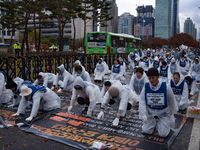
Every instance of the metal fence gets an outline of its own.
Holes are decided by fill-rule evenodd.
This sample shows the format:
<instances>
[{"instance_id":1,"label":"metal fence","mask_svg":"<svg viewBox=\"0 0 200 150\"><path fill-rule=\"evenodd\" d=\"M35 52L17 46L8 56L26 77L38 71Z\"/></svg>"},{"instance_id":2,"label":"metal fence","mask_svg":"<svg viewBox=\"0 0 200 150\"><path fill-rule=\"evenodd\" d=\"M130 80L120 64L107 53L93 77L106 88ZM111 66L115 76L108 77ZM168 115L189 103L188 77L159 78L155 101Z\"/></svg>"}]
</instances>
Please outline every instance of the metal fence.
<instances>
[{"instance_id":1,"label":"metal fence","mask_svg":"<svg viewBox=\"0 0 200 150\"><path fill-rule=\"evenodd\" d=\"M99 58L103 58L103 59L108 65L110 69L113 64L114 59L120 57L124 58L127 54L75 54L68 54L66 55L53 55L33 56L28 56L16 58L17 57L1 57L0 60L0 71L4 71L6 73L7 77L8 78L12 78L19 77L25 80L33 81L39 73L40 72L47 72L56 74L56 68L62 64L64 65L66 70L72 74L73 64L76 60L80 60L80 61L85 68L85 70L89 72L89 73L93 73Z\"/></svg>"}]
</instances>

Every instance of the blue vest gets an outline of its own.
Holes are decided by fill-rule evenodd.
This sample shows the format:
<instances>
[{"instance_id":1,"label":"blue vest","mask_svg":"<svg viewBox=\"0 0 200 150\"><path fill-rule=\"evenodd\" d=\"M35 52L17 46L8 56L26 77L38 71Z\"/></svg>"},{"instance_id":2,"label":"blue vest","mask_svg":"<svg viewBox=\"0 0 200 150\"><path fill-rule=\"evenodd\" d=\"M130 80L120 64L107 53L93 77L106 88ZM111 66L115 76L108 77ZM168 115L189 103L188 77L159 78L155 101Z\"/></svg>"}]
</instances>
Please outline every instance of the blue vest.
<instances>
[{"instance_id":1,"label":"blue vest","mask_svg":"<svg viewBox=\"0 0 200 150\"><path fill-rule=\"evenodd\" d=\"M167 99L167 89L166 82L162 82L160 87L157 91L153 91L150 87L149 83L146 83L145 86L145 98L146 104L149 108L154 109L163 109L167 107L168 106Z\"/></svg>"},{"instance_id":2,"label":"blue vest","mask_svg":"<svg viewBox=\"0 0 200 150\"><path fill-rule=\"evenodd\" d=\"M33 84L29 81L23 81L21 85L22 86L24 84L31 85Z\"/></svg>"},{"instance_id":3,"label":"blue vest","mask_svg":"<svg viewBox=\"0 0 200 150\"><path fill-rule=\"evenodd\" d=\"M164 77L168 77L168 65L164 70L162 66L161 65L160 70L160 76Z\"/></svg>"},{"instance_id":4,"label":"blue vest","mask_svg":"<svg viewBox=\"0 0 200 150\"><path fill-rule=\"evenodd\" d=\"M186 61L184 61L186 60L182 61L180 59L179 64L181 67L185 67L186 65Z\"/></svg>"},{"instance_id":5,"label":"blue vest","mask_svg":"<svg viewBox=\"0 0 200 150\"><path fill-rule=\"evenodd\" d=\"M167 58L167 63L170 64L172 59L172 56L171 58Z\"/></svg>"},{"instance_id":6,"label":"blue vest","mask_svg":"<svg viewBox=\"0 0 200 150\"><path fill-rule=\"evenodd\" d=\"M114 65L113 66L112 72L115 73L120 73L120 69L121 65L118 66Z\"/></svg>"},{"instance_id":7,"label":"blue vest","mask_svg":"<svg viewBox=\"0 0 200 150\"><path fill-rule=\"evenodd\" d=\"M170 70L172 75L175 73L176 69L176 64L172 65L171 63L170 68Z\"/></svg>"},{"instance_id":8,"label":"blue vest","mask_svg":"<svg viewBox=\"0 0 200 150\"><path fill-rule=\"evenodd\" d=\"M102 64L97 64L96 67L97 72L103 72L104 70L104 65Z\"/></svg>"},{"instance_id":9,"label":"blue vest","mask_svg":"<svg viewBox=\"0 0 200 150\"><path fill-rule=\"evenodd\" d=\"M0 74L1 72L4 76L6 82L6 76L5 72L1 71L0 70Z\"/></svg>"},{"instance_id":10,"label":"blue vest","mask_svg":"<svg viewBox=\"0 0 200 150\"><path fill-rule=\"evenodd\" d=\"M146 60L142 61L145 63L145 67L149 67L149 60L145 61Z\"/></svg>"},{"instance_id":11,"label":"blue vest","mask_svg":"<svg viewBox=\"0 0 200 150\"><path fill-rule=\"evenodd\" d=\"M150 62L153 63L154 61L154 59L150 59Z\"/></svg>"},{"instance_id":12,"label":"blue vest","mask_svg":"<svg viewBox=\"0 0 200 150\"><path fill-rule=\"evenodd\" d=\"M141 92L144 85L144 77L143 80L137 80L135 77L134 82L134 83L133 87L137 95L138 93L138 96Z\"/></svg>"},{"instance_id":13,"label":"blue vest","mask_svg":"<svg viewBox=\"0 0 200 150\"><path fill-rule=\"evenodd\" d=\"M157 62L157 64L154 60L153 65L153 67L156 68L158 68L160 64L160 62Z\"/></svg>"},{"instance_id":14,"label":"blue vest","mask_svg":"<svg viewBox=\"0 0 200 150\"><path fill-rule=\"evenodd\" d=\"M131 60L135 60L135 53L133 53L133 56L130 56Z\"/></svg>"},{"instance_id":15,"label":"blue vest","mask_svg":"<svg viewBox=\"0 0 200 150\"><path fill-rule=\"evenodd\" d=\"M147 55L146 53L147 57L149 57L151 56L151 52L149 51L147 51Z\"/></svg>"},{"instance_id":16,"label":"blue vest","mask_svg":"<svg viewBox=\"0 0 200 150\"><path fill-rule=\"evenodd\" d=\"M45 86L37 85L33 86L35 85L27 85L29 86L27 87L32 89L31 97L30 100L32 100L34 94L39 91L42 92L46 93L45 92L47 91Z\"/></svg>"},{"instance_id":17,"label":"blue vest","mask_svg":"<svg viewBox=\"0 0 200 150\"><path fill-rule=\"evenodd\" d=\"M175 95L182 95L184 85L185 81L184 79L183 82L178 86L177 87L172 79L170 85L171 83L171 86L172 90ZM186 92L186 94L187 94L187 93Z\"/></svg>"},{"instance_id":18,"label":"blue vest","mask_svg":"<svg viewBox=\"0 0 200 150\"><path fill-rule=\"evenodd\" d=\"M139 51L139 56L142 57L142 53L143 52Z\"/></svg>"}]
</instances>

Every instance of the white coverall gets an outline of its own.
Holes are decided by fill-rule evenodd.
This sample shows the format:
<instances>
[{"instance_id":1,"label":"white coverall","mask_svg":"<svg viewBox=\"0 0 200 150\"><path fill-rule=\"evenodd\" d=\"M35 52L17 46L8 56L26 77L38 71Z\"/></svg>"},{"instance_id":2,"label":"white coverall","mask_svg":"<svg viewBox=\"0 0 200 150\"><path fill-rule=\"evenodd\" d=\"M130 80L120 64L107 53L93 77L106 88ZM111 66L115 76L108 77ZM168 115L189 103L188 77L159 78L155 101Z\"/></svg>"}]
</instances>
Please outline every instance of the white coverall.
<instances>
[{"instance_id":1,"label":"white coverall","mask_svg":"<svg viewBox=\"0 0 200 150\"><path fill-rule=\"evenodd\" d=\"M40 72L39 75L41 75L43 78L43 86L47 87L51 88L50 87L53 83L56 77L56 75L52 73L46 73ZM39 85L40 83L41 82L37 79L36 79L33 85Z\"/></svg>"},{"instance_id":2,"label":"white coverall","mask_svg":"<svg viewBox=\"0 0 200 150\"><path fill-rule=\"evenodd\" d=\"M110 71L109 68L107 64L103 59L104 58L101 58L102 62L103 65L104 63L105 69L105 74L110 74L111 73L111 69Z\"/></svg>"},{"instance_id":3,"label":"white coverall","mask_svg":"<svg viewBox=\"0 0 200 150\"><path fill-rule=\"evenodd\" d=\"M128 61L130 62L129 65L131 69L133 69L135 68L132 68L134 63L134 61L137 57L139 61L140 58L139 55L136 53L131 52L128 56Z\"/></svg>"},{"instance_id":4,"label":"white coverall","mask_svg":"<svg viewBox=\"0 0 200 150\"><path fill-rule=\"evenodd\" d=\"M0 103L6 103L10 101L11 101L11 99L13 95L12 91L10 89L6 89L5 85L6 83L6 78L2 72L0 72Z\"/></svg>"},{"instance_id":5,"label":"white coverall","mask_svg":"<svg viewBox=\"0 0 200 150\"><path fill-rule=\"evenodd\" d=\"M102 100L99 87L98 87L94 84L90 82L84 81L79 77L78 76L75 80L74 85L78 85L82 87L82 89L80 90L75 90L77 89L73 88L72 96L70 104L70 106L75 106L77 101L77 98L80 97L85 98L89 98L89 102L90 102L88 109L88 112L92 112L95 109L96 103L97 102L101 103L102 101Z\"/></svg>"},{"instance_id":6,"label":"white coverall","mask_svg":"<svg viewBox=\"0 0 200 150\"><path fill-rule=\"evenodd\" d=\"M39 109L43 109L44 111L48 111L62 107L61 106L61 101L59 96L54 92L47 87L46 88L46 92L37 91L32 97L33 104L31 112L30 117L33 117L32 118L37 116L37 113ZM18 108L17 113L21 114L25 114L25 112L28 100L23 96L20 102L20 104Z\"/></svg>"},{"instance_id":7,"label":"white coverall","mask_svg":"<svg viewBox=\"0 0 200 150\"><path fill-rule=\"evenodd\" d=\"M167 66L164 68L163 69L161 65L158 69L158 71L160 75L159 80L162 82L166 82L168 84L171 78L170 77L171 73L170 75L170 71L169 66ZM167 72L167 76L166 74Z\"/></svg>"},{"instance_id":8,"label":"white coverall","mask_svg":"<svg viewBox=\"0 0 200 150\"><path fill-rule=\"evenodd\" d=\"M176 99L178 108L181 110L187 109L190 104L189 102L188 93L188 86L182 75L180 75L180 79L178 83L176 85L173 79L171 79L170 84L171 87L173 92ZM183 86L182 90L181 89L180 85L183 84ZM182 93L181 95L181 91L183 92ZM176 86L173 86L174 85Z\"/></svg>"},{"instance_id":9,"label":"white coverall","mask_svg":"<svg viewBox=\"0 0 200 150\"><path fill-rule=\"evenodd\" d=\"M180 74L180 69L179 65L175 64L177 63L174 64L170 63L169 68L169 72L168 77L169 75L169 80L173 79L173 75L175 72L179 72Z\"/></svg>"},{"instance_id":10,"label":"white coverall","mask_svg":"<svg viewBox=\"0 0 200 150\"><path fill-rule=\"evenodd\" d=\"M140 79L135 75L132 76L130 81L129 85L131 89L131 91L132 89L134 93L135 92L138 98L138 102L139 100L140 94L142 90L144 85L145 85L146 82L148 82L148 79L145 73L144 72Z\"/></svg>"},{"instance_id":11,"label":"white coverall","mask_svg":"<svg viewBox=\"0 0 200 150\"><path fill-rule=\"evenodd\" d=\"M177 111L177 105L176 100L174 96L173 92L170 86L166 84L167 100L167 107L162 109L153 109L149 107L146 105L145 96L145 85L140 95L139 114L139 118L142 119L146 116L147 118L147 122L144 123L142 127L143 133L151 134L153 133L155 128L157 127L159 135L159 136L164 137L165 137L170 133L170 129L173 129L175 126L175 120L174 115ZM159 90L161 86L161 83L160 80L156 86L154 86L149 83L150 87L151 90L155 91ZM156 115L159 119L155 118Z\"/></svg>"},{"instance_id":12,"label":"white coverall","mask_svg":"<svg viewBox=\"0 0 200 150\"><path fill-rule=\"evenodd\" d=\"M64 66L63 64L58 67L60 69L61 73L62 74L57 73L54 81L53 85L57 87L58 85L59 84L62 89L63 87L63 90L70 91L72 91L73 88L74 78L69 72L65 70ZM62 81L59 81L60 80Z\"/></svg>"},{"instance_id":13,"label":"white coverall","mask_svg":"<svg viewBox=\"0 0 200 150\"><path fill-rule=\"evenodd\" d=\"M191 84L188 84L188 88L192 91L190 91L190 95L194 95L195 93L199 91L197 85L197 80L194 78L191 79L193 80Z\"/></svg>"},{"instance_id":14,"label":"white coverall","mask_svg":"<svg viewBox=\"0 0 200 150\"><path fill-rule=\"evenodd\" d=\"M79 76L80 77L84 80L83 81L91 82L91 79L89 73L86 71L82 71L81 74L78 74L77 72L77 78Z\"/></svg>"},{"instance_id":15,"label":"white coverall","mask_svg":"<svg viewBox=\"0 0 200 150\"><path fill-rule=\"evenodd\" d=\"M124 80L125 78L123 76L124 71L123 73L123 67L119 64L117 65L112 65L112 70L111 76L110 80ZM119 73L113 72L114 70L113 71L114 68L118 68L119 69Z\"/></svg>"},{"instance_id":16,"label":"white coverall","mask_svg":"<svg viewBox=\"0 0 200 150\"><path fill-rule=\"evenodd\" d=\"M82 67L82 71L85 71L85 67L83 66L82 65L80 61L78 60L76 60L75 63L76 63ZM72 73L73 77L77 78L75 77L77 77L77 72L76 74L75 68L73 68Z\"/></svg>"},{"instance_id":17,"label":"white coverall","mask_svg":"<svg viewBox=\"0 0 200 150\"><path fill-rule=\"evenodd\" d=\"M197 64L193 63L190 68L188 75L192 76L193 77L198 81L200 81L200 63Z\"/></svg>"},{"instance_id":18,"label":"white coverall","mask_svg":"<svg viewBox=\"0 0 200 150\"><path fill-rule=\"evenodd\" d=\"M106 73L106 69L104 64L102 62L101 64L97 63L96 66L95 71L94 69L94 73L95 77L94 80L101 80L102 81L105 74Z\"/></svg>"},{"instance_id":19,"label":"white coverall","mask_svg":"<svg viewBox=\"0 0 200 150\"><path fill-rule=\"evenodd\" d=\"M184 59L185 60L180 59L178 62L178 64L180 67L181 73L185 75L186 73L187 75L187 71L186 71L188 66L188 62Z\"/></svg>"},{"instance_id":20,"label":"white coverall","mask_svg":"<svg viewBox=\"0 0 200 150\"><path fill-rule=\"evenodd\" d=\"M121 82L120 82L117 80L109 80L109 81L111 84L111 86L116 85L122 85ZM104 98L104 96L107 91L105 88L105 85L103 85L103 88L101 90L101 97Z\"/></svg>"},{"instance_id":21,"label":"white coverall","mask_svg":"<svg viewBox=\"0 0 200 150\"><path fill-rule=\"evenodd\" d=\"M136 94L132 91L128 85L114 85L111 87L117 87L119 91L119 93L117 97L116 98L112 98L107 91L104 97L101 107L101 108L105 109L110 100L111 99L115 101L115 102L119 104L118 112L122 118L123 117L124 117L126 113L128 103L130 103L133 107L133 104L137 102L138 100L138 98Z\"/></svg>"}]
</instances>

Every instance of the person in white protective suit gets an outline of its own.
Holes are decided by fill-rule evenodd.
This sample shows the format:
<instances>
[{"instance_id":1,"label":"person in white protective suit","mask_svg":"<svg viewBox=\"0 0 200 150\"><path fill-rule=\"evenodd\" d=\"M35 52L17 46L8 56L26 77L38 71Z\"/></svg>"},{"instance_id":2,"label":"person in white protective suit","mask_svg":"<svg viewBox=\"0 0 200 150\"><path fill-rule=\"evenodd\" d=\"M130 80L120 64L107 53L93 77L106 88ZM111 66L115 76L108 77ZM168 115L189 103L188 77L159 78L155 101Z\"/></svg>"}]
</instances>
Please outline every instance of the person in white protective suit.
<instances>
[{"instance_id":1,"label":"person in white protective suit","mask_svg":"<svg viewBox=\"0 0 200 150\"><path fill-rule=\"evenodd\" d=\"M80 66L81 66L83 71L85 71L85 67L83 66L82 65L80 61L78 60L76 60L73 65L72 75L76 78L77 76L77 72L75 71L75 67L79 65Z\"/></svg>"},{"instance_id":2,"label":"person in white protective suit","mask_svg":"<svg viewBox=\"0 0 200 150\"><path fill-rule=\"evenodd\" d=\"M103 66L104 64L105 70L105 74L110 74L111 73L111 69L110 71L109 68L107 64L103 59L104 58L100 58L102 61Z\"/></svg>"},{"instance_id":3,"label":"person in white protective suit","mask_svg":"<svg viewBox=\"0 0 200 150\"><path fill-rule=\"evenodd\" d=\"M42 85L46 87L51 88L52 85L55 80L56 76L55 74L51 73L46 73L40 72L38 76L37 77L37 78L33 84L34 85Z\"/></svg>"},{"instance_id":4,"label":"person in white protective suit","mask_svg":"<svg viewBox=\"0 0 200 150\"><path fill-rule=\"evenodd\" d=\"M102 100L99 88L94 84L90 82L84 81L83 81L81 77L78 77L75 79L73 91L72 93L72 96L69 108L68 107L68 112L70 112L74 105L75 106L77 101L79 105L86 105L86 106L83 111L83 113L87 113L87 116L92 116L92 113L95 108L97 102L101 103Z\"/></svg>"},{"instance_id":5,"label":"person in white protective suit","mask_svg":"<svg viewBox=\"0 0 200 150\"><path fill-rule=\"evenodd\" d=\"M6 104L7 103L10 101L11 101L13 94L11 90L10 89L6 89L5 84L6 86L6 74L2 71L0 71L0 103Z\"/></svg>"},{"instance_id":6,"label":"person in white protective suit","mask_svg":"<svg viewBox=\"0 0 200 150\"><path fill-rule=\"evenodd\" d=\"M176 72L180 72L180 68L178 64L176 64L175 58L172 58L171 62L169 66L169 72L168 77L169 75L169 79L170 81L173 77L173 74Z\"/></svg>"},{"instance_id":7,"label":"person in white protective suit","mask_svg":"<svg viewBox=\"0 0 200 150\"><path fill-rule=\"evenodd\" d=\"M168 66L166 61L163 61L161 66L158 68L158 73L159 71L160 76L159 80L162 82L166 82L168 85L168 83L170 80L171 79L169 75L170 73L170 71L169 66Z\"/></svg>"},{"instance_id":8,"label":"person in white protective suit","mask_svg":"<svg viewBox=\"0 0 200 150\"><path fill-rule=\"evenodd\" d=\"M143 68L145 72L147 72L149 68L150 64L150 59L149 61L147 56L144 56L143 61L143 65L144 63Z\"/></svg>"},{"instance_id":9,"label":"person in white protective suit","mask_svg":"<svg viewBox=\"0 0 200 150\"><path fill-rule=\"evenodd\" d=\"M13 93L12 104L7 107L12 107L18 105L19 105L21 99L20 92L21 86L26 86L31 85L33 84L29 81L25 81L22 79L18 77L12 80L8 80L6 86L6 88L12 90Z\"/></svg>"},{"instance_id":10,"label":"person in white protective suit","mask_svg":"<svg viewBox=\"0 0 200 150\"><path fill-rule=\"evenodd\" d=\"M188 65L188 64L183 55L182 54L180 61L179 59L178 64L180 67L181 72L184 76L185 75L187 74L187 70L186 72Z\"/></svg>"},{"instance_id":11,"label":"person in white protective suit","mask_svg":"<svg viewBox=\"0 0 200 150\"><path fill-rule=\"evenodd\" d=\"M154 67L155 68L159 68L160 66L160 62L158 57L156 56L153 62L152 64L151 62L150 68Z\"/></svg>"},{"instance_id":12,"label":"person in white protective suit","mask_svg":"<svg viewBox=\"0 0 200 150\"><path fill-rule=\"evenodd\" d=\"M55 79L53 83L53 85L51 89L53 90L54 88L58 88L58 84L60 86L58 91L56 92L62 92L63 90L68 91L72 91L73 88L74 78L69 72L65 70L63 63L62 65L61 65L56 69L57 73Z\"/></svg>"},{"instance_id":13,"label":"person in white protective suit","mask_svg":"<svg viewBox=\"0 0 200 150\"><path fill-rule=\"evenodd\" d=\"M150 64L154 64L152 63L156 60L155 59L153 54L150 59L149 58Z\"/></svg>"},{"instance_id":14,"label":"person in white protective suit","mask_svg":"<svg viewBox=\"0 0 200 150\"><path fill-rule=\"evenodd\" d=\"M120 118L125 116L125 118L130 119L131 117L131 111L133 104L137 102L138 100L137 95L131 90L129 86L125 85L114 85L109 88L104 97L103 101L101 105L101 112L98 114L97 119L105 118L104 117L104 109L106 108L107 104L109 104L111 105L115 103L118 103L119 105L116 117L113 121L112 123L114 126L118 126Z\"/></svg>"},{"instance_id":15,"label":"person in white protective suit","mask_svg":"<svg viewBox=\"0 0 200 150\"><path fill-rule=\"evenodd\" d=\"M148 47L146 54L146 55L148 58L149 60L151 58L152 54L152 53Z\"/></svg>"},{"instance_id":16,"label":"person in white protective suit","mask_svg":"<svg viewBox=\"0 0 200 150\"><path fill-rule=\"evenodd\" d=\"M149 81L145 85L140 95L139 114L139 118L143 120L143 124L142 129L143 133L150 134L154 133L153 132L157 126L159 136L162 137L166 137L170 134L170 129L174 129L175 125L175 119L174 115L177 111L177 104L172 90L170 86L164 82L161 83L159 80L159 73L157 69L155 68L150 68L147 73L147 74Z\"/></svg>"},{"instance_id":17,"label":"person in white protective suit","mask_svg":"<svg viewBox=\"0 0 200 150\"><path fill-rule=\"evenodd\" d=\"M177 107L178 105L179 110L183 110L187 109L190 104L189 102L188 95L188 85L186 81L182 75L183 74L181 74L177 72L176 71L173 75L173 79L171 79L170 84L171 87L177 102Z\"/></svg>"},{"instance_id":18,"label":"person in white protective suit","mask_svg":"<svg viewBox=\"0 0 200 150\"><path fill-rule=\"evenodd\" d=\"M137 57L139 59L140 58L138 54L137 53L137 49L136 52L131 52L128 56L128 60L130 63L129 62L130 68L131 69L133 70L134 69L133 65L134 63L134 61Z\"/></svg>"},{"instance_id":19,"label":"person in white protective suit","mask_svg":"<svg viewBox=\"0 0 200 150\"><path fill-rule=\"evenodd\" d=\"M94 79L95 82L99 82L103 81L104 76L106 71L105 65L103 64L102 63L102 59L98 59L98 64L97 62L96 67L94 71L95 78Z\"/></svg>"},{"instance_id":20,"label":"person in white protective suit","mask_svg":"<svg viewBox=\"0 0 200 150\"><path fill-rule=\"evenodd\" d=\"M147 83L148 81L147 77L142 68L138 67L140 68L137 68L136 73L137 74L133 75L130 81L129 85L131 89L135 92L138 97L138 102L139 100L140 94L142 90L144 85L145 85L146 81Z\"/></svg>"},{"instance_id":21,"label":"person in white protective suit","mask_svg":"<svg viewBox=\"0 0 200 150\"><path fill-rule=\"evenodd\" d=\"M126 72L126 64L120 56L119 58L120 64L122 68L123 74L124 76Z\"/></svg>"},{"instance_id":22,"label":"person in white protective suit","mask_svg":"<svg viewBox=\"0 0 200 150\"><path fill-rule=\"evenodd\" d=\"M173 57L172 58L171 54L169 54L166 59L167 64L170 64Z\"/></svg>"},{"instance_id":23,"label":"person in white protective suit","mask_svg":"<svg viewBox=\"0 0 200 150\"><path fill-rule=\"evenodd\" d=\"M195 78L190 76L191 75L187 75L186 77L185 75L185 79L188 83L189 94L192 95L193 95L197 92L198 92L197 82Z\"/></svg>"},{"instance_id":24,"label":"person in white protective suit","mask_svg":"<svg viewBox=\"0 0 200 150\"><path fill-rule=\"evenodd\" d=\"M112 64L112 71L110 80L124 80L125 78L123 76L123 68L120 64L120 63L119 59L115 59L114 64L113 66Z\"/></svg>"},{"instance_id":25,"label":"person in white protective suit","mask_svg":"<svg viewBox=\"0 0 200 150\"><path fill-rule=\"evenodd\" d=\"M195 62L191 65L188 75L191 75L189 76L193 77L198 81L200 81L200 66L199 59L197 58L193 61Z\"/></svg>"},{"instance_id":26,"label":"person in white protective suit","mask_svg":"<svg viewBox=\"0 0 200 150\"><path fill-rule=\"evenodd\" d=\"M81 66L77 66L76 65L75 70L77 74L77 78L79 75L83 80L84 81L92 82L91 81L91 79L89 73L87 71L83 71Z\"/></svg>"},{"instance_id":27,"label":"person in white protective suit","mask_svg":"<svg viewBox=\"0 0 200 150\"><path fill-rule=\"evenodd\" d=\"M139 48L138 54L140 58L143 58L144 56L144 54L142 50L140 49Z\"/></svg>"},{"instance_id":28,"label":"person in white protective suit","mask_svg":"<svg viewBox=\"0 0 200 150\"><path fill-rule=\"evenodd\" d=\"M105 94L111 86L116 85L122 85L121 82L120 82L117 80L108 80L110 81L105 81L102 89L101 90L101 96L103 99Z\"/></svg>"},{"instance_id":29,"label":"person in white protective suit","mask_svg":"<svg viewBox=\"0 0 200 150\"><path fill-rule=\"evenodd\" d=\"M133 66L133 68L138 67L143 67L143 65L144 65L142 60L141 62L139 58L136 58L134 61L132 68Z\"/></svg>"},{"instance_id":30,"label":"person in white protective suit","mask_svg":"<svg viewBox=\"0 0 200 150\"><path fill-rule=\"evenodd\" d=\"M46 87L39 85L30 85L26 86L22 86L21 89L20 96L22 96L22 98L20 102L20 104L16 113L11 116L17 116L25 113L26 107L28 101L32 101L33 103L33 104L30 116L27 119L26 117L26 121L30 121L35 117L37 116L37 113L39 109L43 109L45 111L50 111L61 107L61 101L59 96L54 92L47 87Z\"/></svg>"}]
</instances>

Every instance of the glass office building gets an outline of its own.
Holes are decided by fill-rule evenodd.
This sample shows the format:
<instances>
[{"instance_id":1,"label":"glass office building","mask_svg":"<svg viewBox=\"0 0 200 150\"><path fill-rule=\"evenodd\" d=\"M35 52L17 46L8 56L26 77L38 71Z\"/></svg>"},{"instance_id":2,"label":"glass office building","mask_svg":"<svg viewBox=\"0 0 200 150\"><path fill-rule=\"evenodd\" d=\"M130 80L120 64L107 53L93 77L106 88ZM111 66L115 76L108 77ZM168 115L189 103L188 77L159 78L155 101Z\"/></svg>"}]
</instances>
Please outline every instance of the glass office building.
<instances>
[{"instance_id":1,"label":"glass office building","mask_svg":"<svg viewBox=\"0 0 200 150\"><path fill-rule=\"evenodd\" d=\"M195 29L195 25L191 19L189 18L187 18L184 23L184 33L186 33L190 35L195 39L196 39L196 31L198 30Z\"/></svg>"},{"instance_id":2,"label":"glass office building","mask_svg":"<svg viewBox=\"0 0 200 150\"><path fill-rule=\"evenodd\" d=\"M126 12L124 13L120 16L119 15L118 28L118 33L129 34L129 35L133 35L134 30L133 29L133 19L134 19L133 15L132 15L129 13Z\"/></svg>"}]
</instances>

